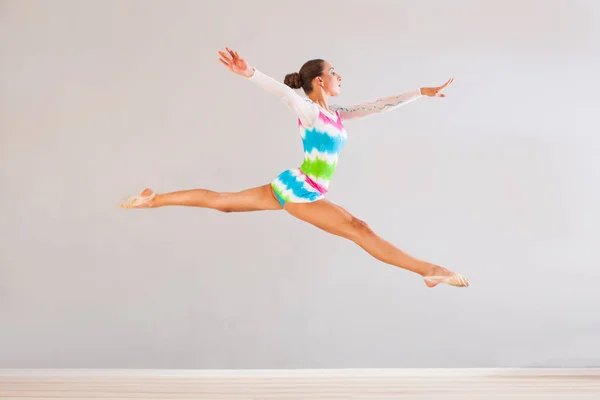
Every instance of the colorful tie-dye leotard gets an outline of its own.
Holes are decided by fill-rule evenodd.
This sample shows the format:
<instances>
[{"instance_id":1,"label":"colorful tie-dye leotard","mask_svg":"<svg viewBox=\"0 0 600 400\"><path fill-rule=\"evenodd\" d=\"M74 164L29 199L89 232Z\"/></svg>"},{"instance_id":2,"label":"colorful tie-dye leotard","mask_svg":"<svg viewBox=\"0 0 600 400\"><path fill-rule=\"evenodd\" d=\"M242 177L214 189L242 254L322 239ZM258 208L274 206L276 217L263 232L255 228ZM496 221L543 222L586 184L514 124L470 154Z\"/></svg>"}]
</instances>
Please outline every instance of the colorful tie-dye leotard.
<instances>
[{"instance_id":1,"label":"colorful tie-dye leotard","mask_svg":"<svg viewBox=\"0 0 600 400\"><path fill-rule=\"evenodd\" d=\"M350 107L330 106L330 110L326 110L309 99L301 97L296 91L255 69L253 74L249 79L265 89L281 98L298 116L298 122L304 150L304 160L300 167L286 170L277 176L271 183L273 189L282 206L287 202L299 203L304 202L313 202L324 198L327 192L338 163L339 155L347 139L347 134L342 122L346 120L360 118L394 109L422 97L420 90L383 98L372 103L365 103Z\"/></svg>"}]
</instances>

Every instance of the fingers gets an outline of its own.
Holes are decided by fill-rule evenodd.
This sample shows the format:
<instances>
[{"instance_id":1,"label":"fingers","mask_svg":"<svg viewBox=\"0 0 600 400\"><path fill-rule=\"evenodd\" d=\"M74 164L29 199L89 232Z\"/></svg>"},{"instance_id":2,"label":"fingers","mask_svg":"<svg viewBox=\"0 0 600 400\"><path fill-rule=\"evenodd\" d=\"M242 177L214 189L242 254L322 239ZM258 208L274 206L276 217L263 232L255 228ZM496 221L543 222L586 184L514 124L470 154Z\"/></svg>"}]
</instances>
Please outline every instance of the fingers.
<instances>
[{"instance_id":1,"label":"fingers","mask_svg":"<svg viewBox=\"0 0 600 400\"><path fill-rule=\"evenodd\" d=\"M241 58L237 52L233 50L228 47L225 47L225 51L220 50L218 51L219 57L220 55L219 61L226 66L231 69L233 65L235 65L237 61L241 59Z\"/></svg>"},{"instance_id":2,"label":"fingers","mask_svg":"<svg viewBox=\"0 0 600 400\"><path fill-rule=\"evenodd\" d=\"M454 82L454 78L450 78L445 84L436 88L432 88L433 90L433 96L443 98L447 97L446 96L445 94L441 93L442 91Z\"/></svg>"},{"instance_id":3,"label":"fingers","mask_svg":"<svg viewBox=\"0 0 600 400\"><path fill-rule=\"evenodd\" d=\"M225 48L232 57L234 59L240 58L238 52L233 50L228 47Z\"/></svg>"},{"instance_id":4,"label":"fingers","mask_svg":"<svg viewBox=\"0 0 600 400\"><path fill-rule=\"evenodd\" d=\"M231 70L232 68L232 64L234 63L234 59L231 56L229 52L225 52L220 50L218 51L219 57L220 55L219 60L220 62Z\"/></svg>"},{"instance_id":5,"label":"fingers","mask_svg":"<svg viewBox=\"0 0 600 400\"><path fill-rule=\"evenodd\" d=\"M218 53L221 57L222 58L229 63L232 61L232 57L230 56L231 55L222 51L218 51Z\"/></svg>"},{"instance_id":6,"label":"fingers","mask_svg":"<svg viewBox=\"0 0 600 400\"><path fill-rule=\"evenodd\" d=\"M239 54L235 51L231 49L228 47L226 47L227 52L231 55L231 59L232 58L234 62L240 59Z\"/></svg>"},{"instance_id":7,"label":"fingers","mask_svg":"<svg viewBox=\"0 0 600 400\"><path fill-rule=\"evenodd\" d=\"M445 89L447 87L451 84L453 83L454 79L455 78L450 78L446 83L439 88L441 90Z\"/></svg>"}]
</instances>

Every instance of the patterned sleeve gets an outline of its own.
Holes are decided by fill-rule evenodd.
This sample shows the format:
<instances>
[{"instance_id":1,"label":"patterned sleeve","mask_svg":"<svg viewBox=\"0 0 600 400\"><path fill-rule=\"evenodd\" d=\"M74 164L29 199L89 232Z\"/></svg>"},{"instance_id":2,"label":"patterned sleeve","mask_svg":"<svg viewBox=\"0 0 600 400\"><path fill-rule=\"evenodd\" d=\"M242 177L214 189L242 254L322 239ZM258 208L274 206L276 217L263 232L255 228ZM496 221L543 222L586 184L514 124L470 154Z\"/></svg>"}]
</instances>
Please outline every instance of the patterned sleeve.
<instances>
[{"instance_id":1,"label":"patterned sleeve","mask_svg":"<svg viewBox=\"0 0 600 400\"><path fill-rule=\"evenodd\" d=\"M407 104L422 97L422 95L419 89L403 94L385 97L374 102L364 103L348 107L333 105L332 104L331 109L339 112L341 118L345 120L351 119L355 119L364 117L393 110L399 107Z\"/></svg>"},{"instance_id":2,"label":"patterned sleeve","mask_svg":"<svg viewBox=\"0 0 600 400\"><path fill-rule=\"evenodd\" d=\"M306 127L311 127L315 122L318 117L318 108L312 103L302 97L293 89L286 85L255 69L252 76L247 78L268 92L274 94L283 100L291 110L295 112L302 123Z\"/></svg>"}]
</instances>

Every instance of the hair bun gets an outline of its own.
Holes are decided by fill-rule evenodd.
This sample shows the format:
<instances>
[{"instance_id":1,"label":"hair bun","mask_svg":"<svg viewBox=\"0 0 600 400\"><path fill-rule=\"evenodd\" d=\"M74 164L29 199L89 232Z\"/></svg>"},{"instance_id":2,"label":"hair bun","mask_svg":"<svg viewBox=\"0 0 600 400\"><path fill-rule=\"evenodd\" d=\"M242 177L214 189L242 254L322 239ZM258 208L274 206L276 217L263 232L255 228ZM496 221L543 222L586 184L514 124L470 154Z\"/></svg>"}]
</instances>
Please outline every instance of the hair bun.
<instances>
[{"instance_id":1,"label":"hair bun","mask_svg":"<svg viewBox=\"0 0 600 400\"><path fill-rule=\"evenodd\" d=\"M302 79L300 74L298 72L294 72L286 75L284 81L285 84L290 87L294 89L298 89L302 87L303 85Z\"/></svg>"}]
</instances>

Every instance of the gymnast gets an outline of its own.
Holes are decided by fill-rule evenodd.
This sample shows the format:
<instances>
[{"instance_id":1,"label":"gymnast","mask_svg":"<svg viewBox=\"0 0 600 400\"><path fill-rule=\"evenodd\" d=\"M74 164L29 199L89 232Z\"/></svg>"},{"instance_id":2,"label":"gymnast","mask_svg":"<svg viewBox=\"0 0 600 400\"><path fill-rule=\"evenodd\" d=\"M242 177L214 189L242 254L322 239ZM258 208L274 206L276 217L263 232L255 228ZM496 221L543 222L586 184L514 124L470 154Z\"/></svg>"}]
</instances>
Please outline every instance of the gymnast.
<instances>
[{"instance_id":1,"label":"gymnast","mask_svg":"<svg viewBox=\"0 0 600 400\"><path fill-rule=\"evenodd\" d=\"M438 265L413 257L377 235L365 222L357 218L340 206L328 200L326 196L337 166L340 153L348 137L343 123L348 120L357 119L392 110L426 96L442 98L446 95L441 92L452 83L453 79L438 87L424 87L402 94L382 98L376 101L345 107L329 104L329 99L340 94L342 78L330 63L321 59L308 60L297 72L287 74L282 83L266 75L250 65L234 50L227 48L218 52L220 62L232 72L240 75L281 99L297 116L297 123L304 149L304 158L301 166L283 171L268 184L236 192L217 192L206 189L194 189L160 194L148 188L137 195L125 197L118 205L123 208L154 208L166 206L187 206L207 208L225 212L243 212L269 210L284 210L293 216L331 234L353 241L372 256L385 263L405 269L421 276L428 288L443 283L458 287L466 287L470 284L465 277ZM301 88L307 97L300 96L295 90Z\"/></svg>"}]
</instances>

